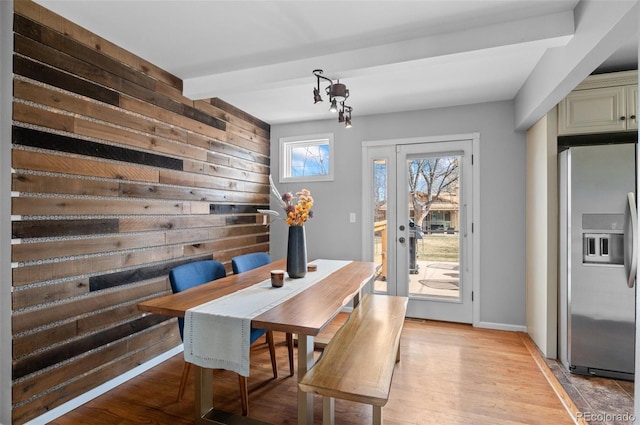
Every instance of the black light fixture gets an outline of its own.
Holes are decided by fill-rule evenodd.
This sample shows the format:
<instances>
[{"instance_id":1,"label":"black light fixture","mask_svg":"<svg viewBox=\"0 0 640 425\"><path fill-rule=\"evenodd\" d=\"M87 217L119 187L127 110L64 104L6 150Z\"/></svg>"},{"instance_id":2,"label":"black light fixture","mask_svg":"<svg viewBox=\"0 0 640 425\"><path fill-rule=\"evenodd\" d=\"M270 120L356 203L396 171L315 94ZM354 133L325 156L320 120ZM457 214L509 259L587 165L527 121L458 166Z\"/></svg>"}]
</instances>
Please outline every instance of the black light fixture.
<instances>
[{"instance_id":1,"label":"black light fixture","mask_svg":"<svg viewBox=\"0 0 640 425\"><path fill-rule=\"evenodd\" d=\"M330 79L323 75L323 70L319 69L315 69L313 72L317 79L317 87L313 88L314 100L314 104L324 101L323 100L320 94L320 80L322 79L328 81L330 85L325 88L325 93L329 96L330 106L329 110L332 112L338 112L338 122L345 122L345 126L350 129L351 125L351 112L353 108L345 104L346 99L349 97L349 91L347 87L338 80L335 83ZM340 109L338 108L338 104L340 105Z\"/></svg>"}]
</instances>

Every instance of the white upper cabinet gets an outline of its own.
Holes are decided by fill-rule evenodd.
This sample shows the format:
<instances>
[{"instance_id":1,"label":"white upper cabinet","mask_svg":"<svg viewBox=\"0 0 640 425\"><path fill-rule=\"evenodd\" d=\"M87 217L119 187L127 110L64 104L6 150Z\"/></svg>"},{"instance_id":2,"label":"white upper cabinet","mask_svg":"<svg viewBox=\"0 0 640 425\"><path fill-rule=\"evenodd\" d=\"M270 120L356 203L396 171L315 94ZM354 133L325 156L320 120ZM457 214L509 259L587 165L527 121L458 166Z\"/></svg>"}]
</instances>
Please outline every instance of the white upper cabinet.
<instances>
[{"instance_id":1,"label":"white upper cabinet","mask_svg":"<svg viewBox=\"0 0 640 425\"><path fill-rule=\"evenodd\" d=\"M638 128L637 112L638 94L638 86L636 83L635 85L627 86L625 88L628 118L627 123L627 130L637 130Z\"/></svg>"},{"instance_id":2,"label":"white upper cabinet","mask_svg":"<svg viewBox=\"0 0 640 425\"><path fill-rule=\"evenodd\" d=\"M637 77L637 71L622 72L590 76L566 97L560 102L558 110L558 135L590 134L608 132L620 132L638 129L636 116L638 88Z\"/></svg>"}]
</instances>

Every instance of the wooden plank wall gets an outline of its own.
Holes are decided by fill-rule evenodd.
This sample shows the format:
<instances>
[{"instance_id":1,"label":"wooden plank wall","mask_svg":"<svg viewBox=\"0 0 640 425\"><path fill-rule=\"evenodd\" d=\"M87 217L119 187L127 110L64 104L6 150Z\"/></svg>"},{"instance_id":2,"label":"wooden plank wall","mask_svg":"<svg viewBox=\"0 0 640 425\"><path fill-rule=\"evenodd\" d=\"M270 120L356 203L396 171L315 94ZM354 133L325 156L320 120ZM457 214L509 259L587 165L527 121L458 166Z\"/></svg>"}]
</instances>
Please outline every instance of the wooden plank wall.
<instances>
[{"instance_id":1,"label":"wooden plank wall","mask_svg":"<svg viewBox=\"0 0 640 425\"><path fill-rule=\"evenodd\" d=\"M12 173L13 351L13 422L19 425L129 370L180 343L175 319L139 313L135 303L170 292L167 275L173 265L211 257L224 263L230 273L230 258L247 252L268 251L269 233L256 209L269 207L269 125L217 99L193 101L181 96L182 80L28 0L15 1L14 26L14 79Z\"/></svg>"}]
</instances>

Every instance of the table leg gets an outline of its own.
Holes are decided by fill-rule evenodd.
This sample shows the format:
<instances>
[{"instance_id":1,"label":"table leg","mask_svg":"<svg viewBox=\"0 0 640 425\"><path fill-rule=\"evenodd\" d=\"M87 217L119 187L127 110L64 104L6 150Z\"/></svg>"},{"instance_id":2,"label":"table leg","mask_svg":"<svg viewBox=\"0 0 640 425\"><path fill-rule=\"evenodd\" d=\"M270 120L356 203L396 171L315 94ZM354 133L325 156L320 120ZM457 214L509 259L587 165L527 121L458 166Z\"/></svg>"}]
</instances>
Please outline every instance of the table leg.
<instances>
[{"instance_id":1,"label":"table leg","mask_svg":"<svg viewBox=\"0 0 640 425\"><path fill-rule=\"evenodd\" d=\"M314 337L300 334L298 336L298 380L301 380L302 378L314 363ZM313 393L305 393L298 388L298 425L309 425L313 424Z\"/></svg>"},{"instance_id":2,"label":"table leg","mask_svg":"<svg viewBox=\"0 0 640 425\"><path fill-rule=\"evenodd\" d=\"M212 398L213 400L213 370L208 368L201 367L194 364L192 369L195 369L195 409L196 423L200 423L202 417L210 411L213 407Z\"/></svg>"}]
</instances>

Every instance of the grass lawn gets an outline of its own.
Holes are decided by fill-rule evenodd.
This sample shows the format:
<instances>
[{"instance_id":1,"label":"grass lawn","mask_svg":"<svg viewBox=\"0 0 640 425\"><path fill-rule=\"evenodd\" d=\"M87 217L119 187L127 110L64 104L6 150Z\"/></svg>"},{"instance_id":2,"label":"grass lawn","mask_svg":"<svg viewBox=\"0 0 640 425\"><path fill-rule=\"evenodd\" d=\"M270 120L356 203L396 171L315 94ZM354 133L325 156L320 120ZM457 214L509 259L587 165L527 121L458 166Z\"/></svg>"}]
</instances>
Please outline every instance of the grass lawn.
<instances>
[{"instance_id":1,"label":"grass lawn","mask_svg":"<svg viewBox=\"0 0 640 425\"><path fill-rule=\"evenodd\" d=\"M416 240L417 256L417 260L422 261L438 261L459 262L459 235L441 234L425 234L422 239ZM375 252L374 261L382 263L381 249L381 239L379 236L375 238Z\"/></svg>"},{"instance_id":2,"label":"grass lawn","mask_svg":"<svg viewBox=\"0 0 640 425\"><path fill-rule=\"evenodd\" d=\"M417 259L424 261L450 261L455 262L459 261L459 235L437 234L426 235L426 233L421 240L417 240Z\"/></svg>"}]
</instances>

